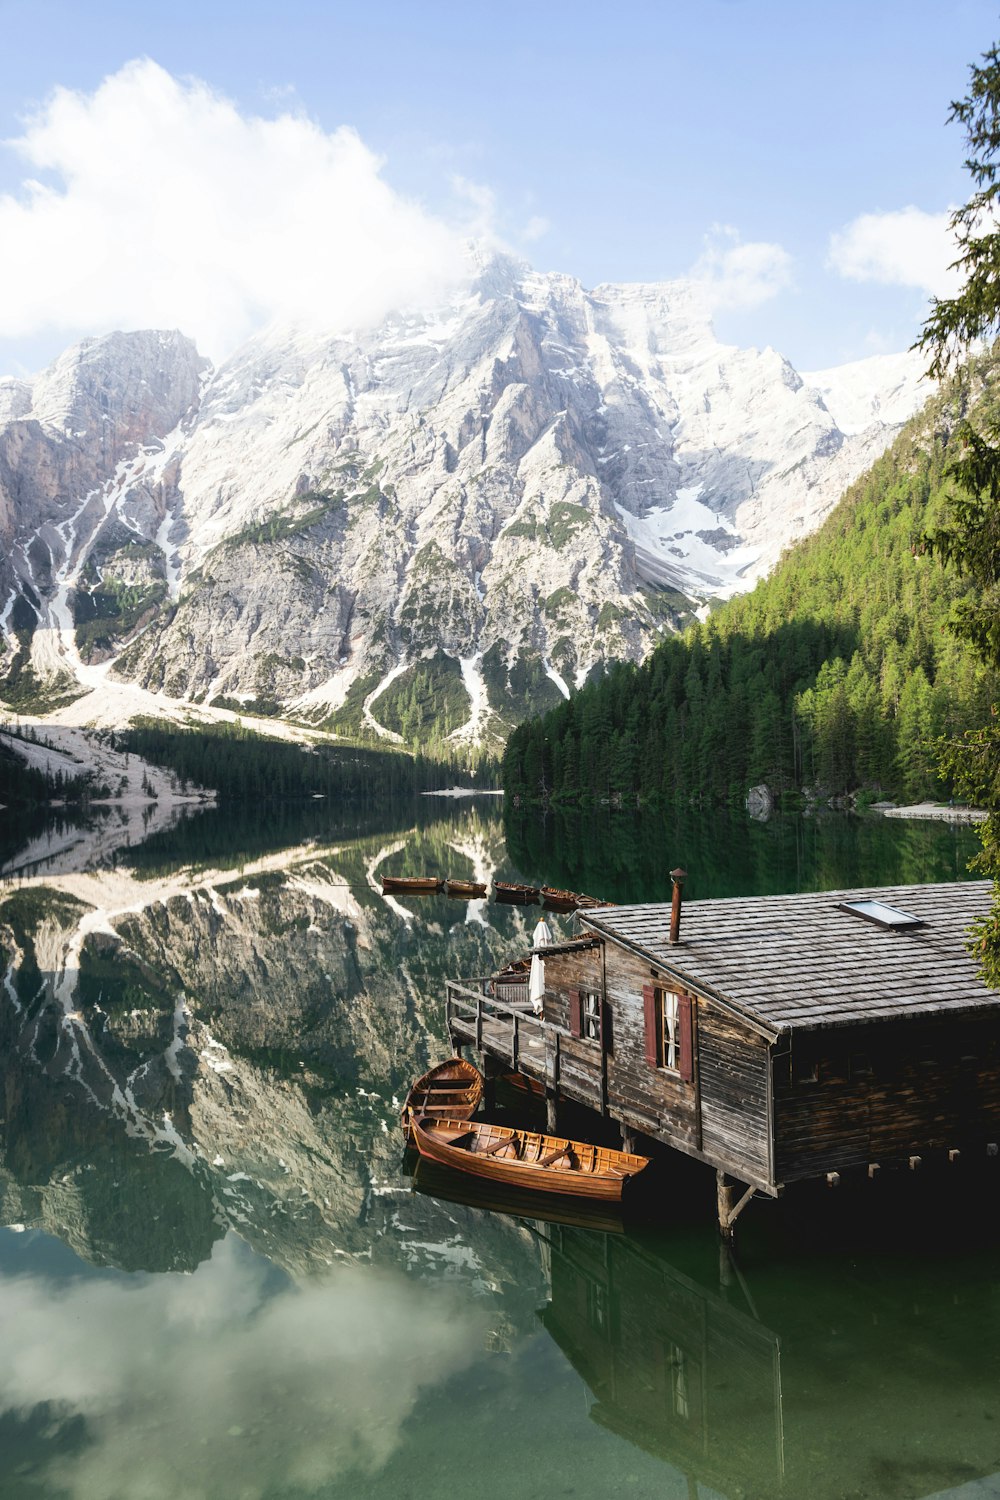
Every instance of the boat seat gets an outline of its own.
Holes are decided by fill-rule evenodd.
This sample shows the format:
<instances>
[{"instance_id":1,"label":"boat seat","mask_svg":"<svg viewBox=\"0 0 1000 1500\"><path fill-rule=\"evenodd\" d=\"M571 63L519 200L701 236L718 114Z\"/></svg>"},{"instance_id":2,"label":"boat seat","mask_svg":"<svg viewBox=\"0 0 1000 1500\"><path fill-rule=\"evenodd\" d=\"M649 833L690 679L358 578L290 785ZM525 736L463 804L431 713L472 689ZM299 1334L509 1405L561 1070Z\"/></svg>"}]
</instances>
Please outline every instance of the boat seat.
<instances>
[{"instance_id":1,"label":"boat seat","mask_svg":"<svg viewBox=\"0 0 1000 1500\"><path fill-rule=\"evenodd\" d=\"M508 1138L504 1138L494 1142L481 1153L485 1155L492 1155L496 1154L505 1147L514 1145L516 1154L519 1147L519 1141L516 1135Z\"/></svg>"},{"instance_id":2,"label":"boat seat","mask_svg":"<svg viewBox=\"0 0 1000 1500\"><path fill-rule=\"evenodd\" d=\"M548 1153L537 1161L536 1165L543 1167L550 1165L557 1160L563 1157L570 1158L572 1154L572 1148L567 1145L566 1147L553 1150Z\"/></svg>"}]
</instances>

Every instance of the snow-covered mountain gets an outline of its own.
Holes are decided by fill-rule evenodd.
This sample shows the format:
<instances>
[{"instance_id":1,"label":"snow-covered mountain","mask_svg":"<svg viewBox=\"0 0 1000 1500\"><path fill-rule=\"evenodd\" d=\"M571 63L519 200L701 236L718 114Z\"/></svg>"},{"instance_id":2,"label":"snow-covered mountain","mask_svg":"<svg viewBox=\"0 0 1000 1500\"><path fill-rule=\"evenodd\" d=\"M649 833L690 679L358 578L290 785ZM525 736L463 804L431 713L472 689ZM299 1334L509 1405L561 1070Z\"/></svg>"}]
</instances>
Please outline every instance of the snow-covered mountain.
<instances>
[{"instance_id":1,"label":"snow-covered mountain","mask_svg":"<svg viewBox=\"0 0 1000 1500\"><path fill-rule=\"evenodd\" d=\"M243 707L416 740L433 733L478 739L557 699L611 659L638 659L695 610L752 584L790 541L816 527L850 481L878 455L928 393L915 355L888 356L802 377L774 350L745 350L718 343L694 283L584 287L498 256L448 308L396 316L372 332L317 335L272 328L211 374L179 334L117 334L79 346L34 382L0 381L0 615L10 682L64 673L94 687L110 676L173 699Z\"/></svg>"}]
</instances>

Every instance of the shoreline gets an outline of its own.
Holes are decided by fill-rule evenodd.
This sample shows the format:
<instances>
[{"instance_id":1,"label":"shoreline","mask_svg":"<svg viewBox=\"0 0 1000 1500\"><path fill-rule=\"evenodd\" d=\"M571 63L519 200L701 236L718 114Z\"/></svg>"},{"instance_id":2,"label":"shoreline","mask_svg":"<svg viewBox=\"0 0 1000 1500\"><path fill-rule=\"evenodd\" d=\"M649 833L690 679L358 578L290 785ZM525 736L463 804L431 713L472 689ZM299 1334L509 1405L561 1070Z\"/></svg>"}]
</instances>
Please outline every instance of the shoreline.
<instances>
[{"instance_id":1,"label":"shoreline","mask_svg":"<svg viewBox=\"0 0 1000 1500\"><path fill-rule=\"evenodd\" d=\"M982 822L989 816L988 811L969 807L926 802L904 807L882 809L883 817L900 819L905 818L941 821L966 824Z\"/></svg>"}]
</instances>

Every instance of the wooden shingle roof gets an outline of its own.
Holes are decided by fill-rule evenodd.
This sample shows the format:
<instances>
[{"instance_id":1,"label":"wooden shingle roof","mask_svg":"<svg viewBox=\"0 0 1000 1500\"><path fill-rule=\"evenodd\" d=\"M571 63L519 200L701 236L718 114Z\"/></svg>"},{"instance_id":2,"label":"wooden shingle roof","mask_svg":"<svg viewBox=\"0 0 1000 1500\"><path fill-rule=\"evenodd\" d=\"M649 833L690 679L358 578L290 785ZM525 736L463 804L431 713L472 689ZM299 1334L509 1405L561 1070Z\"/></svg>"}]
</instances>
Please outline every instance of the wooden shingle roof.
<instances>
[{"instance_id":1,"label":"wooden shingle roof","mask_svg":"<svg viewBox=\"0 0 1000 1500\"><path fill-rule=\"evenodd\" d=\"M669 944L670 905L662 904L622 906L578 913L583 925L648 957L651 963L699 993L716 998L775 1034L794 1029L815 1029L887 1019L1000 1006L1000 994L983 985L966 945L969 925L990 908L991 882L976 881L748 898L702 900L684 903L678 945ZM907 930L886 930L840 908L839 903L859 899L877 900L919 918L924 925Z\"/></svg>"}]
</instances>

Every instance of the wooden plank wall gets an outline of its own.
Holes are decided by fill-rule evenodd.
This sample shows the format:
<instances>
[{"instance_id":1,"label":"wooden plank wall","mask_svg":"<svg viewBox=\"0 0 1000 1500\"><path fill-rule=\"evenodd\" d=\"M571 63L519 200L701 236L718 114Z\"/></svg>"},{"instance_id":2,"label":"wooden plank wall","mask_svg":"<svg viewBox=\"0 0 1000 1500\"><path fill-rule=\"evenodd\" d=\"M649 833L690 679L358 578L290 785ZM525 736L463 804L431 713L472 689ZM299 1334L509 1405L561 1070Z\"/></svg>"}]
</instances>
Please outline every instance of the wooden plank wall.
<instances>
[{"instance_id":1,"label":"wooden plank wall","mask_svg":"<svg viewBox=\"0 0 1000 1500\"><path fill-rule=\"evenodd\" d=\"M752 1177L769 1181L768 1046L764 1039L705 1000L698 1005L698 1051L701 1087L702 1150L720 1164L729 1167L737 1176L740 1169L749 1170Z\"/></svg>"},{"instance_id":2,"label":"wooden plank wall","mask_svg":"<svg viewBox=\"0 0 1000 1500\"><path fill-rule=\"evenodd\" d=\"M876 1023L864 1028L838 1028L793 1036L790 1055L774 1058L774 1085L776 1174L783 1182L866 1164L897 1165L912 1156L956 1149L982 1154L987 1143L1000 1141L1000 1018L988 1014L982 1017L944 1017L932 1022L915 1019Z\"/></svg>"},{"instance_id":3,"label":"wooden plank wall","mask_svg":"<svg viewBox=\"0 0 1000 1500\"><path fill-rule=\"evenodd\" d=\"M600 989L606 978L605 1006L611 1044L607 1060L608 1112L626 1125L680 1149L702 1154L734 1174L747 1173L747 1180L770 1182L767 1101L768 1060L766 1044L756 1033L732 1020L707 1001L698 999L693 1008L695 1070L690 1082L665 1069L652 1067L646 1059L643 986L653 983L668 989L670 983L641 958L609 943L603 954L600 949L555 956L546 961L546 1019L568 1030L570 1025L569 991ZM597 1041L563 1041L563 1081L573 1096L589 1103L599 1089L600 1049Z\"/></svg>"},{"instance_id":4,"label":"wooden plank wall","mask_svg":"<svg viewBox=\"0 0 1000 1500\"><path fill-rule=\"evenodd\" d=\"M571 1031L569 994L571 990L603 992L602 950L598 947L573 953L558 955L545 961L546 997L544 1018L567 1032ZM560 1043L560 1086L572 1098L599 1111L602 1106L601 1082L602 1068L601 1045L598 1041L563 1036Z\"/></svg>"},{"instance_id":5,"label":"wooden plank wall","mask_svg":"<svg viewBox=\"0 0 1000 1500\"><path fill-rule=\"evenodd\" d=\"M650 1066L645 1057L645 1026L642 991L644 985L655 984L650 965L627 951L608 944L606 948L607 999L613 1018L613 1055L609 1060L609 1096L614 1111L633 1126L671 1144L694 1149L698 1148L697 1070L691 1082L684 1082L678 1074Z\"/></svg>"}]
</instances>

